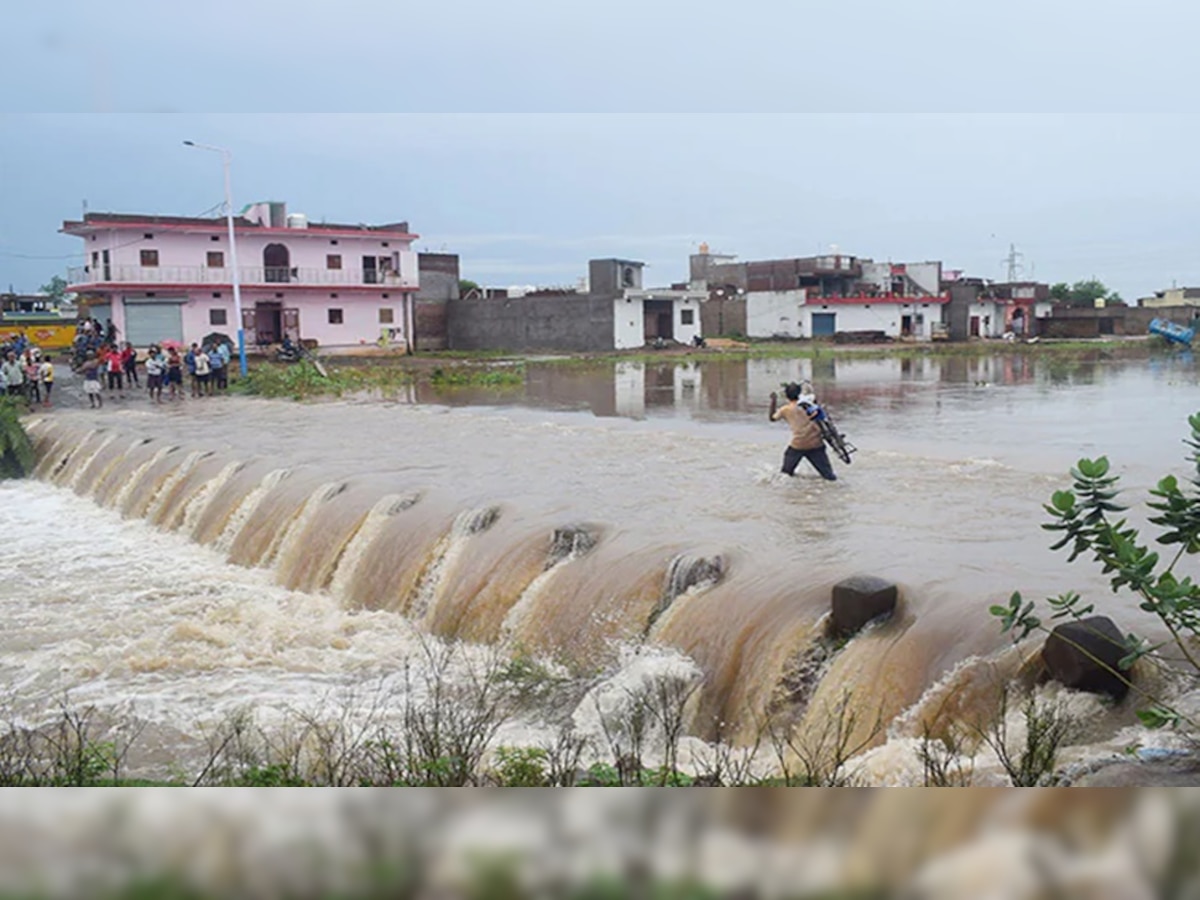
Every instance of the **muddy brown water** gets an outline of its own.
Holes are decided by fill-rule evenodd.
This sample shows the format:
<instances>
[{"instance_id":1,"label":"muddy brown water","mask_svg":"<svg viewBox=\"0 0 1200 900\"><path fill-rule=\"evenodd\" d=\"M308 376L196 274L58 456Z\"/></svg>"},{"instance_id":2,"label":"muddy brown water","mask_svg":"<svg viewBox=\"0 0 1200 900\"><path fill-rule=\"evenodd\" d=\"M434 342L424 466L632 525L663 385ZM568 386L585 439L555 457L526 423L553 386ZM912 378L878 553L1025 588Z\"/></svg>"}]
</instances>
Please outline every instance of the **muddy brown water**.
<instances>
[{"instance_id":1,"label":"muddy brown water","mask_svg":"<svg viewBox=\"0 0 1200 900\"><path fill-rule=\"evenodd\" d=\"M933 705L953 716L991 700L980 679L1010 678L1020 662L985 611L1017 589L1033 599L1077 589L1127 627L1139 619L1088 566L1049 551L1041 506L1080 456L1108 455L1134 500L1166 472L1185 473L1186 416L1200 409L1196 370L1189 357L1071 361L1002 355L968 358L689 361L578 366L530 363L520 388L351 398L303 404L230 396L155 406L134 394L99 411L66 407L39 414L30 426L40 459L36 481L5 485L0 493L0 531L17 536L0 549L6 597L5 673L29 705L64 691L143 704L184 732L187 720L249 696L280 704L328 686L384 673L427 635L543 655L583 678L620 669L630 647L650 645L679 652L695 663L704 680L688 724L702 738L742 728L778 694L817 635L832 584L854 573L877 574L900 584L903 608L891 623L854 639L819 676L810 702L848 692L905 738ZM766 420L767 396L784 381L807 379L859 451L831 484L805 466L794 480L777 474L787 429ZM1115 711L1089 739L1099 748L1131 726L1129 711Z\"/></svg>"}]
</instances>

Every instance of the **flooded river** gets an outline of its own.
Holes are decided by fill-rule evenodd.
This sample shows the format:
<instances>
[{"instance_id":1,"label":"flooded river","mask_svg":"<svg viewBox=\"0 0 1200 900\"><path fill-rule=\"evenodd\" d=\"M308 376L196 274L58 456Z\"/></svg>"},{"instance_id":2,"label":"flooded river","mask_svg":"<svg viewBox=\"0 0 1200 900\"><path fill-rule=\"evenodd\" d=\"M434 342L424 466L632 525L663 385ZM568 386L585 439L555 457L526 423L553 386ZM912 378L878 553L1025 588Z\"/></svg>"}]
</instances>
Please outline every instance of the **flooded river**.
<instances>
[{"instance_id":1,"label":"flooded river","mask_svg":"<svg viewBox=\"0 0 1200 900\"><path fill-rule=\"evenodd\" d=\"M202 723L246 703L281 708L324 691L387 680L431 638L546 659L579 680L620 680L640 648L652 648L665 665L693 665L700 686L687 711L689 733L747 740L757 716L777 701L820 632L832 585L853 574L879 575L899 584L903 606L893 620L854 639L819 671L802 729L818 727L819 700L845 694L860 712L883 718L866 781L901 784L914 778L907 742L935 704L952 717L983 701L980 679L1011 679L1021 663L986 612L1016 589L1033 599L1077 589L1126 627L1137 624L1136 609L1118 602L1093 570L1049 551L1041 506L1079 457L1107 454L1137 504L1159 476L1185 472L1186 416L1200 409L1197 371L1189 356L1075 362L1011 355L972 358L724 360L710 355L656 364L528 365L524 386L514 389L293 403L230 396L154 406L138 395L95 410L62 407L30 421L40 463L35 481L0 485L0 558L4 597L3 671L15 712L29 716L62 698L133 707L156 724L165 753ZM787 428L767 421L768 394L786 381L808 379L859 452L826 484L804 462L794 480L778 474ZM1129 739L1133 712L1070 697L1089 726L1078 755L1105 753Z\"/></svg>"}]
</instances>

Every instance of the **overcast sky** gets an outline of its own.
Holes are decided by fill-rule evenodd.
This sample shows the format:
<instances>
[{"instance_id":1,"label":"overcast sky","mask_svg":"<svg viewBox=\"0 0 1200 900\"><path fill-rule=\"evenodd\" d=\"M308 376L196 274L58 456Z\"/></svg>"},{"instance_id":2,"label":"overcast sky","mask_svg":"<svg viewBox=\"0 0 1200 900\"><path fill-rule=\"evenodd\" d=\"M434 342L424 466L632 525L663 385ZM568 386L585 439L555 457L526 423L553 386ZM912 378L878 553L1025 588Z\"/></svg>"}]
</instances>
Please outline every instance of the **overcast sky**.
<instances>
[{"instance_id":1,"label":"overcast sky","mask_svg":"<svg viewBox=\"0 0 1200 900\"><path fill-rule=\"evenodd\" d=\"M449 0L421 5L370 0L311 6L271 0L210 0L202 5L113 0L107 3L14 4L5 11L6 47L0 66L0 288L34 289L73 262L80 242L56 233L62 222L89 210L191 215L211 210L222 200L219 158L181 146L187 138L233 151L235 205L272 198L317 220L376 223L406 219L421 236L418 247L460 253L464 276L493 285L573 283L593 256L645 259L654 285L681 279L699 242L746 259L841 251L894 262L933 259L982 277L1003 278L1010 243L1021 253L1022 275L1052 282L1099 277L1130 300L1175 283L1200 285L1200 115L1191 45L1200 27L1200 3L1156 0L1136 4L1106 0L844 0L816 3L611 0L594 4Z\"/></svg>"}]
</instances>

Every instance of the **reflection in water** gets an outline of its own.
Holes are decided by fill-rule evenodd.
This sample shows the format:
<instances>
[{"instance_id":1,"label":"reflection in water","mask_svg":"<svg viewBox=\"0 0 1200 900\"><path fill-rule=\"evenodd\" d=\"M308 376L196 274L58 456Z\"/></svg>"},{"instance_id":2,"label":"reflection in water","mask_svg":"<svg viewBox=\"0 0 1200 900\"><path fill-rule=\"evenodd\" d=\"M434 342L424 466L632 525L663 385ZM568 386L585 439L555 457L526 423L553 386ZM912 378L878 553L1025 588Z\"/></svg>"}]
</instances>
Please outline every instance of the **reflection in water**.
<instances>
[{"instance_id":1,"label":"reflection in water","mask_svg":"<svg viewBox=\"0 0 1200 900\"><path fill-rule=\"evenodd\" d=\"M801 734L820 735L827 712L850 694L859 723L879 717L891 728L871 738L873 779L885 784L913 779L911 743L932 720L981 712L1020 666L985 611L1016 588L1034 597L1081 589L1128 628L1131 612L1114 601L1101 578L1046 551L1040 506L1078 456L1108 453L1134 491L1180 467L1184 418L1195 409L1195 371L1176 357L1170 365L1094 360L1071 368L1061 384L1046 360L998 356L826 360L689 358L683 364L623 362L598 368L530 366L525 403L455 395L453 405L403 406L344 400L307 406L234 398L162 409L55 411L33 424L40 479L201 546L180 577L229 585L237 598L257 590L226 564L268 570L273 588L306 592L305 616L323 623L294 653L286 614L262 620L298 601L270 591L255 601L252 660L243 651L239 605L203 610L203 590L159 580L160 614L202 617L204 649L194 649L196 631L154 621L155 605L137 609L139 626L110 653L97 647L84 668L60 666L72 646L93 643L94 620L62 621L61 599L115 606L91 611L101 622L130 613L121 592L137 591L163 549L144 536L130 543L104 542L119 572L66 567L44 593L29 597L5 648L14 655L44 631L59 634L55 651L12 663L43 700L73 677L118 696L142 694L144 661L131 673L128 656L170 658L174 641L189 641L170 693L207 671L214 691L246 666L278 667L288 680L347 665L342 648L359 648L377 666L397 659L389 629L501 645L512 653L542 655L585 681L622 664L628 646L648 640L689 655L704 675L686 722L694 734L750 740L764 711L790 702ZM787 432L766 422L767 395L785 381L810 379L860 451L835 484L776 473ZM818 652L831 585L858 572L893 579L901 587L901 613L828 656ZM44 491L12 485L0 519L32 542L3 565L28 566L23 555L48 540L62 516L83 519L79 540L117 528L115 519L89 518ZM1134 722L1125 708L1100 715L1088 745L1104 751ZM1081 703L1080 716L1097 720L1096 708Z\"/></svg>"}]
</instances>

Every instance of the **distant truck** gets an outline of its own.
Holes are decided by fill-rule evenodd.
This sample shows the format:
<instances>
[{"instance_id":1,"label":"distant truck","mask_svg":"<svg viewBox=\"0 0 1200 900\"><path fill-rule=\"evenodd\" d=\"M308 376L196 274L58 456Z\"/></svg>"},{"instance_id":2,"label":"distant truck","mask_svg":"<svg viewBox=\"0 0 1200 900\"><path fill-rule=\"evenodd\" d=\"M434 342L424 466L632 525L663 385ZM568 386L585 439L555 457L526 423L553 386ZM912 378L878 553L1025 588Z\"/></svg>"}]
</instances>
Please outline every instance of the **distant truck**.
<instances>
[{"instance_id":1,"label":"distant truck","mask_svg":"<svg viewBox=\"0 0 1200 900\"><path fill-rule=\"evenodd\" d=\"M1195 335L1195 330L1190 327L1183 326L1168 320L1155 318L1150 323L1148 327L1149 333L1156 334L1171 342L1177 343L1190 347Z\"/></svg>"}]
</instances>

